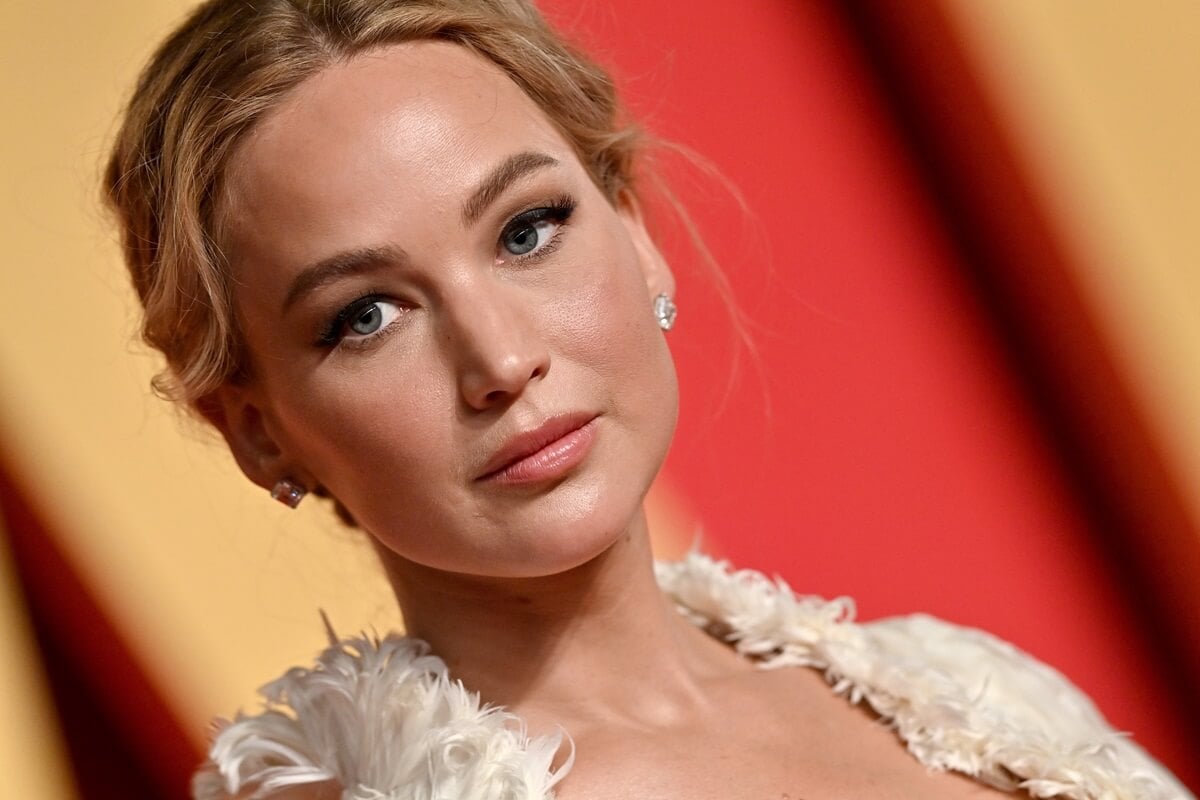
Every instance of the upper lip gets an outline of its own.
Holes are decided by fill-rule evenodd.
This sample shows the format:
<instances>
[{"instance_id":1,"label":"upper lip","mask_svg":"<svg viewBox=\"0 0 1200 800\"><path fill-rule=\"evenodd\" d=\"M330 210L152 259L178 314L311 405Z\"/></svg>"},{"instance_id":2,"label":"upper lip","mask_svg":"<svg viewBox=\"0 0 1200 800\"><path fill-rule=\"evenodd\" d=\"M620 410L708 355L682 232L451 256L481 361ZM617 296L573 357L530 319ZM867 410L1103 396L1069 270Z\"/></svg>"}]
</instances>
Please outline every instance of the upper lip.
<instances>
[{"instance_id":1,"label":"upper lip","mask_svg":"<svg viewBox=\"0 0 1200 800\"><path fill-rule=\"evenodd\" d=\"M482 467L476 480L482 480L535 453L566 435L582 427L595 418L595 414L575 412L552 417L537 427L517 434L507 439L495 452Z\"/></svg>"}]
</instances>

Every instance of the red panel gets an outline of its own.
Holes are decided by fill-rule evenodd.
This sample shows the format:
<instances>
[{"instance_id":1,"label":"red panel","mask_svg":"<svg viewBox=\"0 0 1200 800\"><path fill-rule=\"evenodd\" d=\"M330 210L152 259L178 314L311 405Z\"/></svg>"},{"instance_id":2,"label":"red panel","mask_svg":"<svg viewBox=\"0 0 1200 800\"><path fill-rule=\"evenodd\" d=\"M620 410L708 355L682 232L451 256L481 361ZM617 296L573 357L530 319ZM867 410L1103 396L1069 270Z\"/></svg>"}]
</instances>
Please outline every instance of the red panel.
<instances>
[{"instance_id":1,"label":"red panel","mask_svg":"<svg viewBox=\"0 0 1200 800\"><path fill-rule=\"evenodd\" d=\"M847 29L823 4L760 0L736 5L710 0L682 5L613 0L580 5L563 1L544 5L589 48L618 69L632 106L653 131L709 156L745 194L753 219L708 184L677 183L752 321L759 355L735 370L723 300L695 255L669 238L667 248L680 280L678 325L671 335L683 384L682 420L667 474L702 518L710 545L741 565L779 572L803 592L855 595L865 618L920 609L996 632L1062 669L1095 697L1110 718L1180 768L1186 732L1148 654L1135 619L1089 536L1084 516L980 305L976 302L954 250Z\"/></svg>"},{"instance_id":2,"label":"red panel","mask_svg":"<svg viewBox=\"0 0 1200 800\"><path fill-rule=\"evenodd\" d=\"M37 633L63 732L66 737L76 781L83 798L125 798L186 797L191 773L202 757L185 734L177 718L61 549L6 464L0 461L0 511Z\"/></svg>"}]
</instances>

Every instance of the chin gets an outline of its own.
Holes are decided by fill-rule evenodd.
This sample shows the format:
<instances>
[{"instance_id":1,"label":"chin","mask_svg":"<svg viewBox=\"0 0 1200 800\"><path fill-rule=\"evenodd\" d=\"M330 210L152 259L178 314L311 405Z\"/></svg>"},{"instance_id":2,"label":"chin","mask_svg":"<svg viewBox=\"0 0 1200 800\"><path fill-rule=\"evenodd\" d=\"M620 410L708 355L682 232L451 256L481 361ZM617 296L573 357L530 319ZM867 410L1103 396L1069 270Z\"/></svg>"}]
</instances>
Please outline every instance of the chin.
<instances>
[{"instance_id":1,"label":"chin","mask_svg":"<svg viewBox=\"0 0 1200 800\"><path fill-rule=\"evenodd\" d=\"M508 542L504 553L494 553L480 565L477 574L499 577L525 578L546 577L574 570L600 556L631 535L645 535L642 506L645 490L638 487L622 487L591 484L547 499L553 501L538 509L538 513L519 522L520 528L512 528L513 539Z\"/></svg>"},{"instance_id":2,"label":"chin","mask_svg":"<svg viewBox=\"0 0 1200 800\"><path fill-rule=\"evenodd\" d=\"M564 482L534 502L514 503L513 508L500 510L493 519L503 518L503 525L477 531L475 536L465 539L463 531L447 531L429 538L430 543L458 542L453 549L443 546L421 552L412 547L412 542L389 541L389 537L374 536L384 558L399 558L427 568L456 574L505 579L523 579L547 577L568 572L587 564L630 536L646 536L642 502L649 483L625 474L612 481L587 481L585 475L578 475ZM425 530L436 530L438 526L426 526Z\"/></svg>"}]
</instances>

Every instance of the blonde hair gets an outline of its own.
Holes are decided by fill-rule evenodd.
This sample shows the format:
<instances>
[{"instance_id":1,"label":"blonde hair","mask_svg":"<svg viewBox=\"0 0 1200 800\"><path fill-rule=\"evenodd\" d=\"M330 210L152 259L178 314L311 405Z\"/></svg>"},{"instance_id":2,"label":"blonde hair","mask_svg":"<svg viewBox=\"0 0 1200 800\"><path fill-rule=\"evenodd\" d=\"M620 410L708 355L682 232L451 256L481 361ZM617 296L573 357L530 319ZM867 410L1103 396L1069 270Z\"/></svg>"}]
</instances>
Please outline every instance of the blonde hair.
<instances>
[{"instance_id":1,"label":"blonde hair","mask_svg":"<svg viewBox=\"0 0 1200 800\"><path fill-rule=\"evenodd\" d=\"M386 44L433 39L458 43L496 64L536 103L571 144L598 187L613 201L633 184L633 162L642 134L622 117L609 75L568 45L549 27L529 0L211 0L198 8L161 46L143 72L127 108L105 174L105 198L118 217L127 265L144 309L143 339L166 356L167 368L153 380L159 394L197 408L225 381L244 377L248 368L234 318L231 283L216 232L222 177L237 144L290 90L329 64Z\"/></svg>"}]
</instances>

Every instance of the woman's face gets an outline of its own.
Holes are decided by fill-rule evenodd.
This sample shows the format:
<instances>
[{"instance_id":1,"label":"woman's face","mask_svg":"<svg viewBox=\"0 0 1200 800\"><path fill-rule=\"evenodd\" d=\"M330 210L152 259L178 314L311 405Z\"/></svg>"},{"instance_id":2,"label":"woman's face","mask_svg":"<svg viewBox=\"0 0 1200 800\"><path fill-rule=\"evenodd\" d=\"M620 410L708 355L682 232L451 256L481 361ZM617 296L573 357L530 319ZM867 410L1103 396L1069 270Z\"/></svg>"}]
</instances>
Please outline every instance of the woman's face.
<instances>
[{"instance_id":1,"label":"woman's face","mask_svg":"<svg viewBox=\"0 0 1200 800\"><path fill-rule=\"evenodd\" d=\"M236 311L253 366L250 383L221 389L226 434L245 472L265 487L282 477L328 488L390 552L427 567L480 575L527 576L560 572L597 555L626 531L665 455L676 419L677 390L671 358L652 314L652 297L674 289L669 271L648 237L634 206L608 203L547 117L499 68L449 43L417 42L383 48L330 67L298 87L238 148L227 176L222 238L234 273Z\"/></svg>"}]
</instances>

